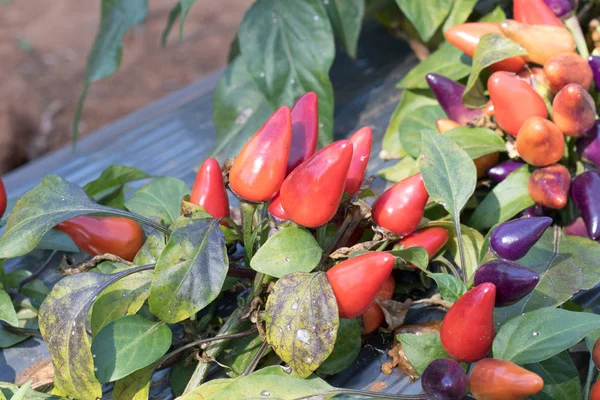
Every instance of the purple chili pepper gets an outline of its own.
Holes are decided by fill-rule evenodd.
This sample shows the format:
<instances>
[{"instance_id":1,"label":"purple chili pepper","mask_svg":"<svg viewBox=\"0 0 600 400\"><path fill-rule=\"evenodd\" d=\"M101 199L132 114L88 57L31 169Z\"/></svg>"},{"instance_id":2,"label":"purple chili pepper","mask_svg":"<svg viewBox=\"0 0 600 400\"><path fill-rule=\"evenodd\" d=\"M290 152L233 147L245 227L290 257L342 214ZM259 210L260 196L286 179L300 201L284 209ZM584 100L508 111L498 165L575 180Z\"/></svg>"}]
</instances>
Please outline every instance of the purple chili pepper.
<instances>
[{"instance_id":1,"label":"purple chili pepper","mask_svg":"<svg viewBox=\"0 0 600 400\"><path fill-rule=\"evenodd\" d=\"M459 363L453 360L444 358L439 358L432 361L423 372L421 379L421 383L423 390L428 397L432 399L458 400L463 398L467 391L468 383L468 378L464 370Z\"/></svg>"},{"instance_id":2,"label":"purple chili pepper","mask_svg":"<svg viewBox=\"0 0 600 400\"><path fill-rule=\"evenodd\" d=\"M593 73L594 80L596 84L596 88L600 91L600 56L589 56L588 58L588 62L590 66Z\"/></svg>"},{"instance_id":3,"label":"purple chili pepper","mask_svg":"<svg viewBox=\"0 0 600 400\"><path fill-rule=\"evenodd\" d=\"M571 197L579 210L587 228L589 237L595 240L600 238L600 173L593 171L585 171L573 180L571 186Z\"/></svg>"},{"instance_id":4,"label":"purple chili pepper","mask_svg":"<svg viewBox=\"0 0 600 400\"><path fill-rule=\"evenodd\" d=\"M491 180L495 182L500 182L504 180L508 175L525 164L525 163L517 161L512 160L508 160L498 164L487 170L487 173Z\"/></svg>"},{"instance_id":5,"label":"purple chili pepper","mask_svg":"<svg viewBox=\"0 0 600 400\"><path fill-rule=\"evenodd\" d=\"M474 286L487 282L493 283L496 287L496 298L495 303L498 307L509 305L519 300L532 291L539 281L539 275L534 271L508 260L501 259L497 259L488 262L480 266L475 273Z\"/></svg>"},{"instance_id":6,"label":"purple chili pepper","mask_svg":"<svg viewBox=\"0 0 600 400\"><path fill-rule=\"evenodd\" d=\"M581 217L578 217L570 223L565 227L564 232L566 235L583 237L589 239L589 237L585 223Z\"/></svg>"},{"instance_id":7,"label":"purple chili pepper","mask_svg":"<svg viewBox=\"0 0 600 400\"><path fill-rule=\"evenodd\" d=\"M543 0L550 9L558 18L562 19L569 16L577 7L578 0Z\"/></svg>"},{"instance_id":8,"label":"purple chili pepper","mask_svg":"<svg viewBox=\"0 0 600 400\"><path fill-rule=\"evenodd\" d=\"M525 218L548 216L550 212L550 210L537 204L536 205L528 207L520 213L520 217Z\"/></svg>"},{"instance_id":9,"label":"purple chili pepper","mask_svg":"<svg viewBox=\"0 0 600 400\"><path fill-rule=\"evenodd\" d=\"M577 150L580 155L583 159L592 163L599 167L600 167L600 120L596 120L594 125L583 137L579 138L576 144Z\"/></svg>"},{"instance_id":10,"label":"purple chili pepper","mask_svg":"<svg viewBox=\"0 0 600 400\"><path fill-rule=\"evenodd\" d=\"M525 256L527 253L540 238L548 226L552 225L552 218L543 216L545 217L535 217L512 220L498 225L493 231L490 237L490 246L494 252L503 258L511 260L517 260Z\"/></svg>"},{"instance_id":11,"label":"purple chili pepper","mask_svg":"<svg viewBox=\"0 0 600 400\"><path fill-rule=\"evenodd\" d=\"M441 75L431 73L426 75L426 79L436 98L447 115L448 118L462 125L475 121L483 115L482 109L471 109L466 107L462 102L462 98L465 88L464 86Z\"/></svg>"}]
</instances>

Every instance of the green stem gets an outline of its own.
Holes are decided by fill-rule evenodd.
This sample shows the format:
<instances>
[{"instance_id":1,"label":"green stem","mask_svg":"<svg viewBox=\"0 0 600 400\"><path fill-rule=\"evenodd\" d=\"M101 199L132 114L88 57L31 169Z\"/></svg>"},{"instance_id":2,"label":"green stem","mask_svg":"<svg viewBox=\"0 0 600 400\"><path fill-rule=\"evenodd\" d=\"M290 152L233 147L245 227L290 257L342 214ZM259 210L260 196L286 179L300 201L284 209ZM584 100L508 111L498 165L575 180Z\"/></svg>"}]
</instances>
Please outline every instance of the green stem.
<instances>
[{"instance_id":1,"label":"green stem","mask_svg":"<svg viewBox=\"0 0 600 400\"><path fill-rule=\"evenodd\" d=\"M378 247L376 251L382 251L390 244L390 240L389 239L385 239L382 244Z\"/></svg>"},{"instance_id":2,"label":"green stem","mask_svg":"<svg viewBox=\"0 0 600 400\"><path fill-rule=\"evenodd\" d=\"M268 343L265 339L257 352L254 356L249 364L242 374L244 376L246 376L252 373L255 369L258 363L264 354L268 347Z\"/></svg>"},{"instance_id":3,"label":"green stem","mask_svg":"<svg viewBox=\"0 0 600 400\"><path fill-rule=\"evenodd\" d=\"M326 242L327 223L317 228L317 241L319 245L322 249L324 249Z\"/></svg>"},{"instance_id":4,"label":"green stem","mask_svg":"<svg viewBox=\"0 0 600 400\"><path fill-rule=\"evenodd\" d=\"M325 393L328 396L335 396L342 395L355 396L359 396L362 398L380 399L399 400L427 400L428 396L424 394L416 395L405 395L384 393L349 389L336 388ZM307 397L303 397L296 400L307 400L311 398L311 396Z\"/></svg>"},{"instance_id":5,"label":"green stem","mask_svg":"<svg viewBox=\"0 0 600 400\"><path fill-rule=\"evenodd\" d=\"M237 234L240 238L243 238L243 233L239 226L230 218L229 217L225 217L221 219L226 222L229 226L231 228L235 230Z\"/></svg>"},{"instance_id":6,"label":"green stem","mask_svg":"<svg viewBox=\"0 0 600 400\"><path fill-rule=\"evenodd\" d=\"M254 216L257 208L257 204L247 202L240 200L240 206L242 213L242 232L245 250L246 250L246 259L249 266L249 261L251 260L254 253L254 239L253 235L254 221Z\"/></svg>"},{"instance_id":7,"label":"green stem","mask_svg":"<svg viewBox=\"0 0 600 400\"><path fill-rule=\"evenodd\" d=\"M462 270L462 280L466 285L468 281L467 272L464 251L464 245L463 241L461 227L459 218L455 218L455 230L457 235L458 241L459 252L461 264L460 266ZM459 275L456 277L460 279Z\"/></svg>"},{"instance_id":8,"label":"green stem","mask_svg":"<svg viewBox=\"0 0 600 400\"><path fill-rule=\"evenodd\" d=\"M574 38L576 45L578 51L581 56L587 60L589 53L586 41L583 33L578 19L576 15L572 15L563 21L568 30L570 31Z\"/></svg>"},{"instance_id":9,"label":"green stem","mask_svg":"<svg viewBox=\"0 0 600 400\"><path fill-rule=\"evenodd\" d=\"M446 267L456 278L460 280L462 279L460 275L454 266L447 260L442 257L437 257L434 261L440 263Z\"/></svg>"},{"instance_id":10,"label":"green stem","mask_svg":"<svg viewBox=\"0 0 600 400\"><path fill-rule=\"evenodd\" d=\"M592 359L591 361L590 359L586 381L584 388L584 394L583 399L588 399L590 390L596 371L596 367Z\"/></svg>"}]
</instances>

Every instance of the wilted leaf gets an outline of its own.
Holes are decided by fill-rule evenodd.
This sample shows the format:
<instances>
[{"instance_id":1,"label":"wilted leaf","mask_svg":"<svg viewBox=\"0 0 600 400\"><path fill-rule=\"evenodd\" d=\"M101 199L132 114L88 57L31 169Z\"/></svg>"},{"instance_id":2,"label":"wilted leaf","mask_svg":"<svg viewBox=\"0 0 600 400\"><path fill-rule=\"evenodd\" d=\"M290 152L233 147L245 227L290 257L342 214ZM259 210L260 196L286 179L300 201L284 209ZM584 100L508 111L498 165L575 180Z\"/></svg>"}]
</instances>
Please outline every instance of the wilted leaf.
<instances>
[{"instance_id":1,"label":"wilted leaf","mask_svg":"<svg viewBox=\"0 0 600 400\"><path fill-rule=\"evenodd\" d=\"M376 299L377 304L380 306L384 314L385 320L390 330L394 330L398 328L403 325L407 314L413 301L409 298L403 302L392 300L380 300Z\"/></svg>"},{"instance_id":2,"label":"wilted leaf","mask_svg":"<svg viewBox=\"0 0 600 400\"><path fill-rule=\"evenodd\" d=\"M142 215L154 220L163 221L164 225L169 225L179 216L181 200L185 195L190 193L190 189L185 183L178 179L170 177L163 177L155 180L138 190L125 202L125 206L134 213Z\"/></svg>"},{"instance_id":3,"label":"wilted leaf","mask_svg":"<svg viewBox=\"0 0 600 400\"><path fill-rule=\"evenodd\" d=\"M308 377L332 353L339 325L338 307L333 291L324 273L295 273L284 277L278 280L268 298L265 311L266 333L267 340L283 361L289 364L296 373L303 377Z\"/></svg>"},{"instance_id":4,"label":"wilted leaf","mask_svg":"<svg viewBox=\"0 0 600 400\"><path fill-rule=\"evenodd\" d=\"M54 372L52 363L50 359L45 359L28 367L19 374L15 379L15 384L22 385L27 382L31 382L31 388L35 390L37 387L48 385L54 382Z\"/></svg>"},{"instance_id":5,"label":"wilted leaf","mask_svg":"<svg viewBox=\"0 0 600 400\"><path fill-rule=\"evenodd\" d=\"M356 360L361 348L361 335L362 329L357 319L350 319L340 318L340 322L333 350L327 358L319 367L316 372L329 375L337 374L342 371L352 364Z\"/></svg>"}]
</instances>

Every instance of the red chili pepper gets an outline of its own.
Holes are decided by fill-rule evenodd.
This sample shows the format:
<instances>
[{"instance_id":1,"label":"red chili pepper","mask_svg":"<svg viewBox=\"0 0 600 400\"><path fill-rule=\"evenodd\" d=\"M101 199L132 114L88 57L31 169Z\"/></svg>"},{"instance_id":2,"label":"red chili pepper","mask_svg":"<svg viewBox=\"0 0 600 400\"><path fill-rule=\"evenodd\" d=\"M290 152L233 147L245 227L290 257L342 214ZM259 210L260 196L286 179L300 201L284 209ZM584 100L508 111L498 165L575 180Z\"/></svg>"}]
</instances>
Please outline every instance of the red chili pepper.
<instances>
[{"instance_id":1,"label":"red chili pepper","mask_svg":"<svg viewBox=\"0 0 600 400\"><path fill-rule=\"evenodd\" d=\"M425 206L429 197L422 178L421 174L417 173L395 184L382 194L374 203L372 207L372 217L375 223L381 227L402 236L408 235L416 229L424 215Z\"/></svg>"},{"instance_id":2,"label":"red chili pepper","mask_svg":"<svg viewBox=\"0 0 600 400\"><path fill-rule=\"evenodd\" d=\"M559 161L563 157L565 145L564 137L558 126L552 122L546 119L538 117L531 117L524 122L519 130L517 137L516 144L517 149L522 159L532 165L540 167L551 165Z\"/></svg>"},{"instance_id":3,"label":"red chili pepper","mask_svg":"<svg viewBox=\"0 0 600 400\"><path fill-rule=\"evenodd\" d=\"M356 317L365 311L373 301L391 272L394 264L394 258L391 254L383 252L372 252L348 259L336 265L326 272L327 278L333 289L339 309L339 315L343 318L352 318Z\"/></svg>"},{"instance_id":4,"label":"red chili pepper","mask_svg":"<svg viewBox=\"0 0 600 400\"><path fill-rule=\"evenodd\" d=\"M273 114L247 143L237 156L230 170L229 179L230 187L235 193L243 198L252 202L263 202L271 200L276 194L285 178L291 142L291 116L290 109L285 106L280 108Z\"/></svg>"},{"instance_id":5,"label":"red chili pepper","mask_svg":"<svg viewBox=\"0 0 600 400\"><path fill-rule=\"evenodd\" d=\"M543 0L513 0L513 15L515 20L524 23L532 25L552 25L560 27L564 27L563 23L556 16Z\"/></svg>"},{"instance_id":6,"label":"red chili pepper","mask_svg":"<svg viewBox=\"0 0 600 400\"><path fill-rule=\"evenodd\" d=\"M203 163L198 171L190 196L190 202L199 205L205 209L212 217L216 218L229 217L229 202L223 180L221 169L216 159L212 158L208 158Z\"/></svg>"},{"instance_id":7,"label":"red chili pepper","mask_svg":"<svg viewBox=\"0 0 600 400\"><path fill-rule=\"evenodd\" d=\"M565 135L574 136L582 136L592 128L595 122L596 108L594 100L590 94L581 86L577 84L567 84L558 92L553 101L552 106L552 117L554 122L557 126Z\"/></svg>"},{"instance_id":8,"label":"red chili pepper","mask_svg":"<svg viewBox=\"0 0 600 400\"><path fill-rule=\"evenodd\" d=\"M487 355L491 348L494 336L494 324L493 313L495 301L496 289L495 285L491 283L483 283L466 292L453 305L445 316L440 329L440 336L443 348L455 359L462 362L473 362L481 359Z\"/></svg>"},{"instance_id":9,"label":"red chili pepper","mask_svg":"<svg viewBox=\"0 0 600 400\"><path fill-rule=\"evenodd\" d=\"M285 180L281 186L280 199L284 210L293 221L305 227L316 227L324 225L334 216L339 206L344 190L347 173L352 159L353 149L352 143L347 140L340 140L327 146L316 153L297 167Z\"/></svg>"},{"instance_id":10,"label":"red chili pepper","mask_svg":"<svg viewBox=\"0 0 600 400\"><path fill-rule=\"evenodd\" d=\"M353 154L351 163L347 174L345 191L352 195L354 195L361 187L365 174L371 151L372 139L372 131L370 127L363 127L357 131L348 139L353 145Z\"/></svg>"},{"instance_id":11,"label":"red chili pepper","mask_svg":"<svg viewBox=\"0 0 600 400\"><path fill-rule=\"evenodd\" d=\"M490 77L488 81L488 88L491 99L495 106L495 115L498 125L504 130L516 137L521 127L526 120L531 117L536 116L546 119L548 115L546 106L542 98L530 85L519 78L516 75L505 72L495 72Z\"/></svg>"},{"instance_id":12,"label":"red chili pepper","mask_svg":"<svg viewBox=\"0 0 600 400\"><path fill-rule=\"evenodd\" d=\"M497 23L472 22L454 26L445 31L444 35L446 40L470 57L474 56L475 50L479 41L483 35L491 33L503 35ZM496 63L490 66L491 71L501 71L518 72L524 67L525 61L523 57L517 56Z\"/></svg>"},{"instance_id":13,"label":"red chili pepper","mask_svg":"<svg viewBox=\"0 0 600 400\"><path fill-rule=\"evenodd\" d=\"M376 330L385 320L384 314L380 306L374 301L362 314L363 334L366 335ZM376 298L383 301L392 299L395 288L395 281L394 277L391 273L384 282L381 288L377 294Z\"/></svg>"},{"instance_id":14,"label":"red chili pepper","mask_svg":"<svg viewBox=\"0 0 600 400\"><path fill-rule=\"evenodd\" d=\"M290 219L289 217L283 208L281 202L280 196L278 194L271 202L268 208L268 212L273 216L278 219L284 221L289 221Z\"/></svg>"},{"instance_id":15,"label":"red chili pepper","mask_svg":"<svg viewBox=\"0 0 600 400\"><path fill-rule=\"evenodd\" d=\"M593 385L590 391L590 396L589 400L600 400L600 380L597 380Z\"/></svg>"},{"instance_id":16,"label":"red chili pepper","mask_svg":"<svg viewBox=\"0 0 600 400\"><path fill-rule=\"evenodd\" d=\"M76 245L81 249L94 256L109 253L120 257L131 262L143 244L143 231L139 225L134 221L128 218L120 217L105 217L79 216L60 223L55 228L68 234Z\"/></svg>"},{"instance_id":17,"label":"red chili pepper","mask_svg":"<svg viewBox=\"0 0 600 400\"><path fill-rule=\"evenodd\" d=\"M0 218L3 216L6 210L7 206L7 196L5 187L2 178L0 178Z\"/></svg>"},{"instance_id":18,"label":"red chili pepper","mask_svg":"<svg viewBox=\"0 0 600 400\"><path fill-rule=\"evenodd\" d=\"M597 339L593 347L592 355L592 359L596 367L596 368L600 369L600 339ZM583 236L586 237L588 236Z\"/></svg>"},{"instance_id":19,"label":"red chili pepper","mask_svg":"<svg viewBox=\"0 0 600 400\"><path fill-rule=\"evenodd\" d=\"M469 384L470 390L476 400L520 400L533 395L541 391L544 385L543 379L535 373L527 370L509 361L486 358L477 362L473 368L469 380Z\"/></svg>"},{"instance_id":20,"label":"red chili pepper","mask_svg":"<svg viewBox=\"0 0 600 400\"><path fill-rule=\"evenodd\" d=\"M593 81L593 75L591 67L585 59L576 53L564 53L555 56L548 60L544 66L544 74L552 91L556 93L568 84L573 83L581 85L585 90L589 90Z\"/></svg>"},{"instance_id":21,"label":"red chili pepper","mask_svg":"<svg viewBox=\"0 0 600 400\"><path fill-rule=\"evenodd\" d=\"M420 246L424 248L427 252L430 260L443 248L447 241L449 236L446 229L438 227L431 227L414 232L400 240L398 244L403 246L403 248L408 248Z\"/></svg>"},{"instance_id":22,"label":"red chili pepper","mask_svg":"<svg viewBox=\"0 0 600 400\"><path fill-rule=\"evenodd\" d=\"M314 154L317 145L318 133L318 95L314 92L309 92L298 98L291 111L292 134L291 145L287 168L287 175L305 160Z\"/></svg>"}]
</instances>

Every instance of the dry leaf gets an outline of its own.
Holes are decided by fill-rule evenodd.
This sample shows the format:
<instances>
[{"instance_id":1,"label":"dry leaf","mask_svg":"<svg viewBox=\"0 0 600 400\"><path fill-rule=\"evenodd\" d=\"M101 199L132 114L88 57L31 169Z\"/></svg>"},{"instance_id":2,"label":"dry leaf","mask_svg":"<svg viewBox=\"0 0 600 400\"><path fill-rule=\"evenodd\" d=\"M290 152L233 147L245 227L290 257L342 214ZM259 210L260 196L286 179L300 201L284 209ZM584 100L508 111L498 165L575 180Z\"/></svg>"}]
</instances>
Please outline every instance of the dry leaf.
<instances>
[{"instance_id":1,"label":"dry leaf","mask_svg":"<svg viewBox=\"0 0 600 400\"><path fill-rule=\"evenodd\" d=\"M50 359L45 359L23 370L15 379L15 383L20 386L31 380L32 382L31 389L36 389L42 386L48 385L54 382L54 373L53 366Z\"/></svg>"},{"instance_id":2,"label":"dry leaf","mask_svg":"<svg viewBox=\"0 0 600 400\"><path fill-rule=\"evenodd\" d=\"M401 302L393 300L382 300L376 299L377 304L380 306L384 314L386 323L388 324L388 330L394 330L398 328L404 324L404 321L412 303L412 299L408 299L404 302Z\"/></svg>"},{"instance_id":3,"label":"dry leaf","mask_svg":"<svg viewBox=\"0 0 600 400\"><path fill-rule=\"evenodd\" d=\"M374 392L378 392L383 389L387 387L387 384L384 382L374 382L369 389L369 391Z\"/></svg>"}]
</instances>

